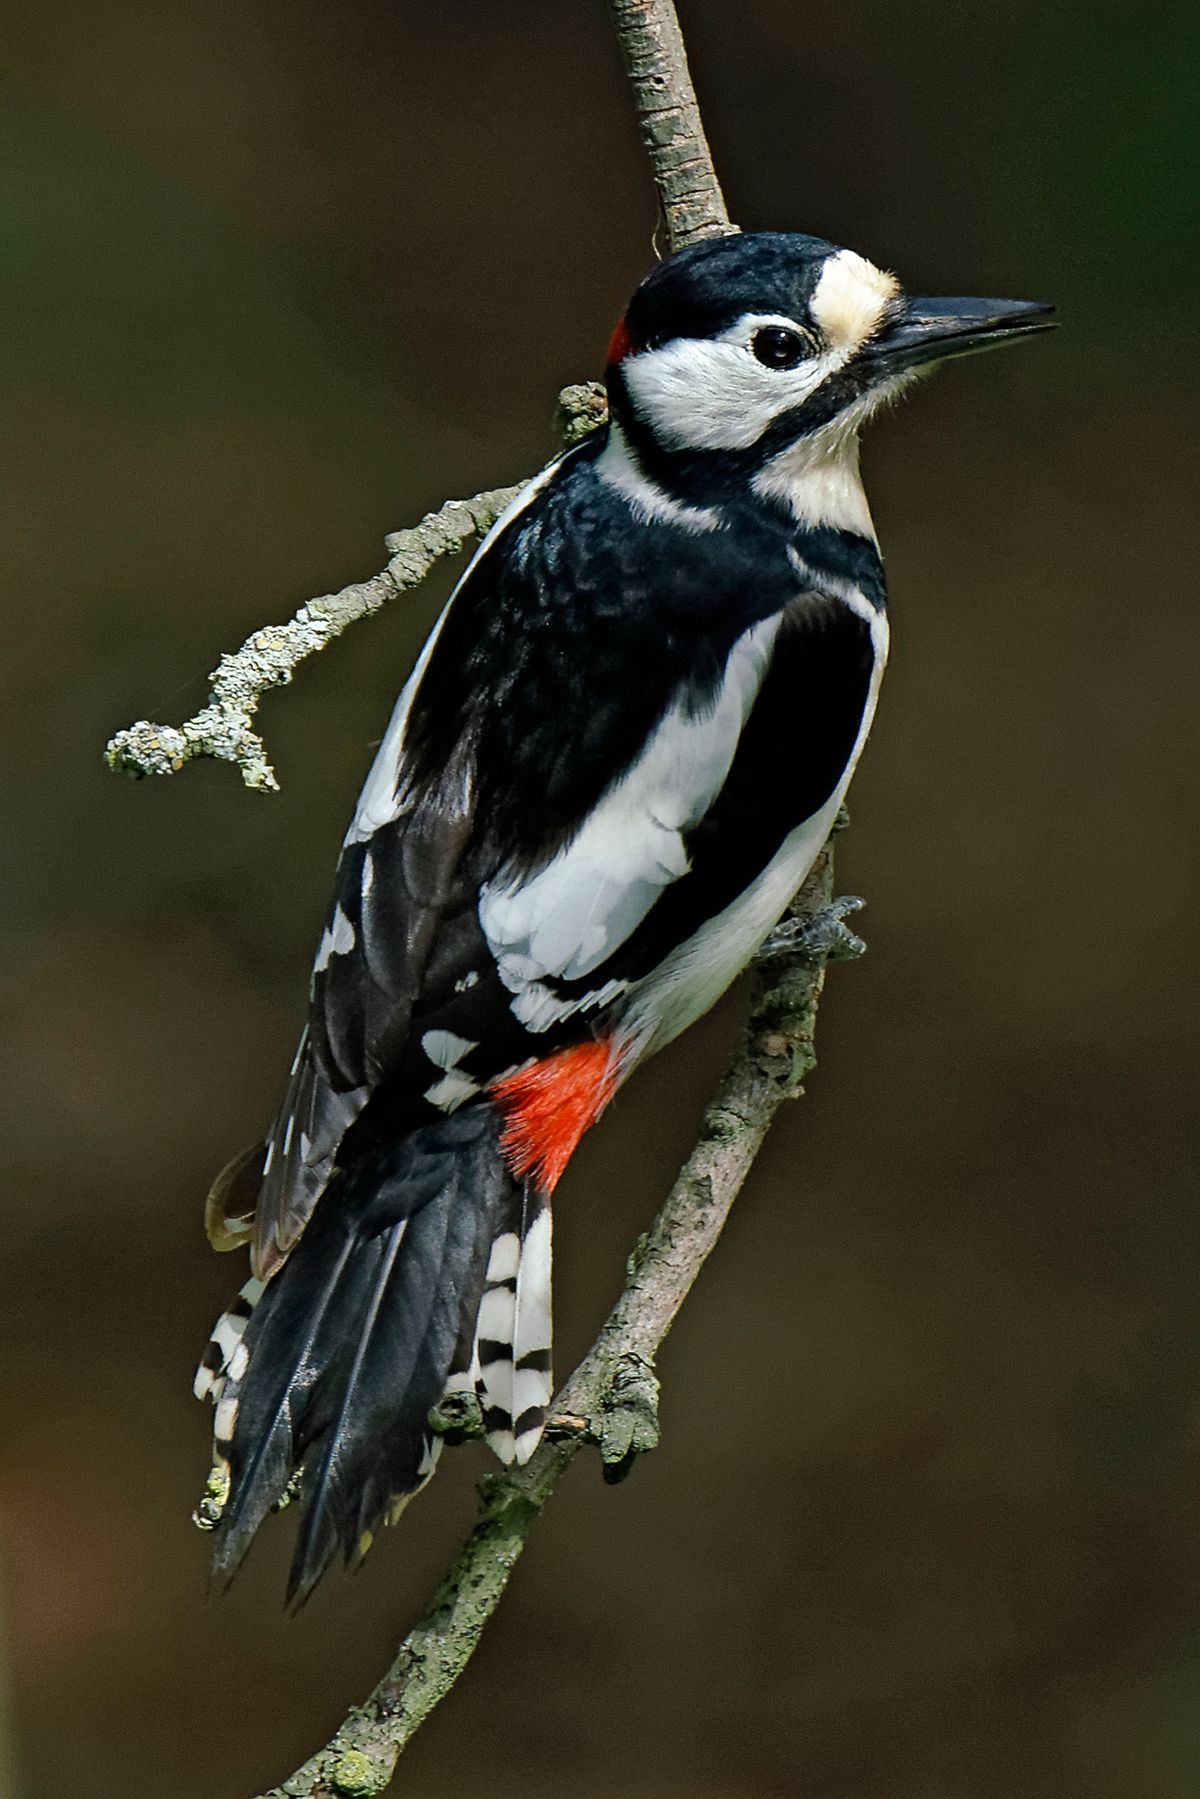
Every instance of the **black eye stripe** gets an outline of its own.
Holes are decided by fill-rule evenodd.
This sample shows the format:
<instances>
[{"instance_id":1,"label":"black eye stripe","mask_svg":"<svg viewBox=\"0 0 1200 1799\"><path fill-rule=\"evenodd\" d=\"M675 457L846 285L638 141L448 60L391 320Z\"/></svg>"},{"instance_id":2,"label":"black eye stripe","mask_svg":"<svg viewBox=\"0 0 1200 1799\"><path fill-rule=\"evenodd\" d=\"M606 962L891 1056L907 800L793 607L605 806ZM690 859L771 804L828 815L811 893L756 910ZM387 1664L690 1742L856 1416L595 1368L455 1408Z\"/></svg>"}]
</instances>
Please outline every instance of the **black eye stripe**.
<instances>
[{"instance_id":1,"label":"black eye stripe","mask_svg":"<svg viewBox=\"0 0 1200 1799\"><path fill-rule=\"evenodd\" d=\"M782 370L794 368L814 351L815 346L807 335L794 328L770 325L759 328L751 339L750 347L757 360L768 368Z\"/></svg>"}]
</instances>

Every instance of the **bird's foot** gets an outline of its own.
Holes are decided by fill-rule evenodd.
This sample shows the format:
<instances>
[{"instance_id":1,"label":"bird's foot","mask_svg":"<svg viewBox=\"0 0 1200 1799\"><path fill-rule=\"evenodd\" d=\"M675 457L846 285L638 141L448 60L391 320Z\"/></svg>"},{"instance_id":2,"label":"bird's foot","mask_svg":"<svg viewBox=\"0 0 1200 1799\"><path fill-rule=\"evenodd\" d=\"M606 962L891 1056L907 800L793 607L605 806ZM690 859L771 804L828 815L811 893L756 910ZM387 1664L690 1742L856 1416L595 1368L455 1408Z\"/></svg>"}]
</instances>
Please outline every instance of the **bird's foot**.
<instances>
[{"instance_id":1,"label":"bird's foot","mask_svg":"<svg viewBox=\"0 0 1200 1799\"><path fill-rule=\"evenodd\" d=\"M865 902L858 896L837 897L811 916L785 918L766 939L754 959L759 965L783 955L795 955L814 964L855 959L865 953L866 943L844 923L846 917L863 908Z\"/></svg>"},{"instance_id":2,"label":"bird's foot","mask_svg":"<svg viewBox=\"0 0 1200 1799\"><path fill-rule=\"evenodd\" d=\"M231 1482L231 1472L229 1462L219 1456L214 1462L207 1479L203 1496L192 1514L193 1523L202 1531L213 1531L221 1522L229 1497Z\"/></svg>"}]
</instances>

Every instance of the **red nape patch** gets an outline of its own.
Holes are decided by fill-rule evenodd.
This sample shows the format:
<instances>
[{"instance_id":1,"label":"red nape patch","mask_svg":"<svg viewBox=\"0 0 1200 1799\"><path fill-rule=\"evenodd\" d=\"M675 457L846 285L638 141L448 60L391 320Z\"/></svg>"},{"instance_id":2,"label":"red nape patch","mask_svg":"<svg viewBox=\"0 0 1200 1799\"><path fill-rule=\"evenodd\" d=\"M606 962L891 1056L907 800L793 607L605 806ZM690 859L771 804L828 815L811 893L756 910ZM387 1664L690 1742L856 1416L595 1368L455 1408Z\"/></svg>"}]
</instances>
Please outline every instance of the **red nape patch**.
<instances>
[{"instance_id":1,"label":"red nape patch","mask_svg":"<svg viewBox=\"0 0 1200 1799\"><path fill-rule=\"evenodd\" d=\"M610 340L607 355L607 365L612 366L618 364L633 350L633 342L624 316L617 325Z\"/></svg>"},{"instance_id":2,"label":"red nape patch","mask_svg":"<svg viewBox=\"0 0 1200 1799\"><path fill-rule=\"evenodd\" d=\"M500 1145L512 1172L521 1179L531 1175L547 1193L552 1192L584 1133L594 1123L614 1093L617 1082L617 1065L611 1044L599 1040L564 1049L502 1080L490 1091L506 1114Z\"/></svg>"}]
</instances>

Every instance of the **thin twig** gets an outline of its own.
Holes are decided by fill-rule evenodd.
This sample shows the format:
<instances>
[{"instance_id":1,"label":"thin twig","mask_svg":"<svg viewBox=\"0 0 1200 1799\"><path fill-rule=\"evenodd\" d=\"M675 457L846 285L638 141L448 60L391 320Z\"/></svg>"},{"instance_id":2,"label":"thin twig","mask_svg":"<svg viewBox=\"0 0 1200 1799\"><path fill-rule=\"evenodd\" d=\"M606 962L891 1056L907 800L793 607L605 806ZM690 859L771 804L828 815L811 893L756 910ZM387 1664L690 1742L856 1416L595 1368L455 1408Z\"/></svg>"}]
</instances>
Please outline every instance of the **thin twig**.
<instances>
[{"instance_id":1,"label":"thin twig","mask_svg":"<svg viewBox=\"0 0 1200 1799\"><path fill-rule=\"evenodd\" d=\"M109 768L137 777L175 774L193 759L210 758L235 763L247 788L264 792L278 791L279 784L253 720L264 692L289 682L302 660L325 648L350 625L420 584L438 560L460 552L472 538L483 536L522 488L520 484L445 503L415 526L390 534L385 541L391 558L380 574L330 595L308 601L284 624L267 626L253 633L236 652L224 654L210 678L209 704L179 727L142 720L116 733L105 748ZM605 421L608 409L602 385L585 382L564 388L558 397L557 424L562 441L569 446Z\"/></svg>"},{"instance_id":2,"label":"thin twig","mask_svg":"<svg viewBox=\"0 0 1200 1799\"><path fill-rule=\"evenodd\" d=\"M140 721L116 733L104 751L110 768L136 776L174 774L193 759L206 757L236 764L247 787L259 791L278 791L278 782L262 741L252 724L261 696L270 688L288 683L302 660L322 649L350 625L421 582L439 559L459 552L470 539L486 531L520 489L516 487L481 493L468 500L449 501L414 527L388 537L389 562L378 575L333 594L304 603L287 623L260 628L234 653L224 655L210 678L210 703L180 727Z\"/></svg>"},{"instance_id":3,"label":"thin twig","mask_svg":"<svg viewBox=\"0 0 1200 1799\"><path fill-rule=\"evenodd\" d=\"M608 0L622 60L632 91L643 143L650 159L671 252L707 237L725 235L736 229L730 222L706 137L691 77L682 33L673 0Z\"/></svg>"},{"instance_id":4,"label":"thin twig","mask_svg":"<svg viewBox=\"0 0 1200 1799\"><path fill-rule=\"evenodd\" d=\"M815 1064L814 1031L826 960L814 963L792 956L771 964L769 976L760 976L745 1038L703 1116L699 1137L650 1231L631 1260L628 1282L590 1351L555 1399L548 1436L525 1468L484 1477L480 1485L480 1516L425 1613L404 1639L388 1671L365 1703L351 1711L331 1741L284 1783L259 1799L359 1799L384 1792L411 1737L460 1676L500 1599L540 1512L584 1443L597 1443L609 1477L625 1472L637 1455L657 1442L655 1356L716 1241L780 1104L802 1092L802 1082ZM794 905L799 918L821 911L832 895L832 851L827 847ZM568 1427L554 1434L556 1418Z\"/></svg>"}]
</instances>

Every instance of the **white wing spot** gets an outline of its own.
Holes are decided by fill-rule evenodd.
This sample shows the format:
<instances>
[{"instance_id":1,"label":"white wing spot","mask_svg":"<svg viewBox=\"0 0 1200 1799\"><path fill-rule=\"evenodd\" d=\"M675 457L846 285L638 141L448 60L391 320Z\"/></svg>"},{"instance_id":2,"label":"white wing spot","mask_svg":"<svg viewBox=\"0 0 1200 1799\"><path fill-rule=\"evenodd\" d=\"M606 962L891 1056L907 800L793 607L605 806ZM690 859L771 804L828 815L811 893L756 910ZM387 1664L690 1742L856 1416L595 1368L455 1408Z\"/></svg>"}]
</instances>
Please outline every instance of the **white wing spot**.
<instances>
[{"instance_id":1,"label":"white wing spot","mask_svg":"<svg viewBox=\"0 0 1200 1799\"><path fill-rule=\"evenodd\" d=\"M422 1038L422 1049L433 1065L448 1071L453 1070L466 1054L478 1047L477 1041L468 1039L448 1030L437 1029L426 1032Z\"/></svg>"},{"instance_id":2,"label":"white wing spot","mask_svg":"<svg viewBox=\"0 0 1200 1799\"><path fill-rule=\"evenodd\" d=\"M427 1102L445 1111L452 1111L469 1099L477 1095L480 1090L479 1083L471 1077L453 1068L423 1094Z\"/></svg>"},{"instance_id":3,"label":"white wing spot","mask_svg":"<svg viewBox=\"0 0 1200 1799\"><path fill-rule=\"evenodd\" d=\"M247 1319L224 1312L215 1326L211 1340L219 1347L226 1365L240 1341L246 1326Z\"/></svg>"},{"instance_id":4,"label":"white wing spot","mask_svg":"<svg viewBox=\"0 0 1200 1799\"><path fill-rule=\"evenodd\" d=\"M356 941L355 928L339 903L336 907L331 925L323 932L314 962L314 973L322 973L327 968L333 954L346 954L354 948Z\"/></svg>"},{"instance_id":5,"label":"white wing spot","mask_svg":"<svg viewBox=\"0 0 1200 1799\"><path fill-rule=\"evenodd\" d=\"M213 1433L215 1440L219 1443L227 1443L232 1440L236 1424L238 1401L236 1397L221 1398L216 1407L214 1418Z\"/></svg>"},{"instance_id":6,"label":"white wing spot","mask_svg":"<svg viewBox=\"0 0 1200 1799\"><path fill-rule=\"evenodd\" d=\"M506 1232L496 1238L492 1246L488 1264L486 1277L490 1282L515 1278L519 1266L521 1251L520 1239L515 1232Z\"/></svg>"},{"instance_id":7,"label":"white wing spot","mask_svg":"<svg viewBox=\"0 0 1200 1799\"><path fill-rule=\"evenodd\" d=\"M515 1313L515 1294L506 1288L501 1287L484 1293L478 1316L477 1337L510 1343Z\"/></svg>"},{"instance_id":8,"label":"white wing spot","mask_svg":"<svg viewBox=\"0 0 1200 1799\"><path fill-rule=\"evenodd\" d=\"M331 930L331 949L334 954L346 954L355 947L356 937L354 926L339 904L335 909Z\"/></svg>"},{"instance_id":9,"label":"white wing spot","mask_svg":"<svg viewBox=\"0 0 1200 1799\"><path fill-rule=\"evenodd\" d=\"M577 998L562 1000L543 982L536 980L516 984L510 1010L532 1033L540 1033L582 1011L595 1009L608 1004L627 989L627 981L613 979L603 986ZM503 967L501 973L506 985L512 986Z\"/></svg>"}]
</instances>

